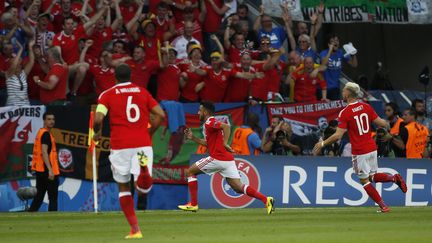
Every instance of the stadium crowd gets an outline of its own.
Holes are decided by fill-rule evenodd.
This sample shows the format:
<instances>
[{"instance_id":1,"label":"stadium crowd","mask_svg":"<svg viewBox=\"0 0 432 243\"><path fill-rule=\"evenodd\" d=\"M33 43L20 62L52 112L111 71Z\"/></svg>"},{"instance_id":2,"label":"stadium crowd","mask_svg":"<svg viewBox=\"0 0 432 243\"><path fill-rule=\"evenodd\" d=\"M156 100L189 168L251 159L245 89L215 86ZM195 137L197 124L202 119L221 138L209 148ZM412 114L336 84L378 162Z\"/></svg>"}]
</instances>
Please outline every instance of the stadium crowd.
<instances>
[{"instance_id":1,"label":"stadium crowd","mask_svg":"<svg viewBox=\"0 0 432 243\"><path fill-rule=\"evenodd\" d=\"M0 62L0 105L80 105L95 104L99 95L105 90L115 85L114 67L126 62L132 70L132 82L147 89L163 105L163 101L186 102L197 102L201 100L216 102L248 102L251 106L263 101L306 102L335 100L340 99L340 77L344 62L355 68L358 64L355 47L350 43L342 46L337 35L328 34L326 49L318 51L316 39L323 22L324 3L320 4L310 16L311 23L293 22L287 6L281 6L281 25L275 24L277 20L266 14L263 5L259 10L259 17L252 19L247 5L236 0L85 0L81 1L65 0L6 0L2 10L0 32L1 47ZM244 129L245 133L233 148L246 149L252 155L256 149L264 153L310 155L314 144L320 139L330 136L336 129L338 122L323 120L318 131L302 137L293 134L291 125L279 117L274 117L270 127L261 132L256 115L250 115L247 124L239 129ZM392 131L377 131L376 140L382 156L410 157L411 152L407 150L416 143L416 139L423 139L432 128L432 121L424 115L424 108L416 100L412 110L405 111L400 119L397 107L392 104L386 104L386 115L392 126ZM324 149L324 155L350 155L349 143L346 138L340 143ZM424 142L425 153L429 146ZM408 125L399 128L400 123Z\"/></svg>"}]
</instances>

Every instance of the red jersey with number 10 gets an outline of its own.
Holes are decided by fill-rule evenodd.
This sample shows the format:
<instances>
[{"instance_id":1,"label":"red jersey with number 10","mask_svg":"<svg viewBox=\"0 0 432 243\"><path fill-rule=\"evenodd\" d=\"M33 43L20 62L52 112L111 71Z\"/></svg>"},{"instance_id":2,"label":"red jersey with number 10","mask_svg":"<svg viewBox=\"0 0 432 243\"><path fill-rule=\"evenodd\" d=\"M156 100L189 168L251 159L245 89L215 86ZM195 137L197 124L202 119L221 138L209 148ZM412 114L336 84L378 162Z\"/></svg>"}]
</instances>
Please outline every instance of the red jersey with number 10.
<instances>
[{"instance_id":1,"label":"red jersey with number 10","mask_svg":"<svg viewBox=\"0 0 432 243\"><path fill-rule=\"evenodd\" d=\"M352 154L357 155L366 154L371 152L377 150L376 144L371 135L371 123L378 117L376 113L373 109L369 104L358 101L347 105L339 114L338 120L339 124L338 127L344 129L348 130L349 139L352 146Z\"/></svg>"},{"instance_id":2,"label":"red jersey with number 10","mask_svg":"<svg viewBox=\"0 0 432 243\"><path fill-rule=\"evenodd\" d=\"M229 152L226 149L224 145L224 136L223 132L221 128L221 122L217 121L215 117L209 117L205 123L203 128L204 137L207 143L207 148L211 157L218 160L225 161L230 161L234 160L234 156Z\"/></svg>"},{"instance_id":3,"label":"red jersey with number 10","mask_svg":"<svg viewBox=\"0 0 432 243\"><path fill-rule=\"evenodd\" d=\"M158 104L148 92L145 88L135 85L130 82L118 84L104 91L99 97L98 104L104 105L108 110L110 123L111 145L111 149L118 149L135 148L147 146L151 146L151 139L148 130L149 117L151 109Z\"/></svg>"}]
</instances>

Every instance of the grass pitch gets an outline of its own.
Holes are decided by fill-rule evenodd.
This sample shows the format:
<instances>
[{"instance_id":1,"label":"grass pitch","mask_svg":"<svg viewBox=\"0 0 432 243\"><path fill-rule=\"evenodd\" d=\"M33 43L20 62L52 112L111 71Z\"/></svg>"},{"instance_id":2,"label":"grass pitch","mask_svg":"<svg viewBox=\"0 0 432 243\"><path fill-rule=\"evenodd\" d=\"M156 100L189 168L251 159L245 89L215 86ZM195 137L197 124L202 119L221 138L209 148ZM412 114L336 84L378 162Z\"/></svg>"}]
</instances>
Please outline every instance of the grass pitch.
<instances>
[{"instance_id":1,"label":"grass pitch","mask_svg":"<svg viewBox=\"0 0 432 243\"><path fill-rule=\"evenodd\" d=\"M266 215L265 209L217 210L201 210L196 213L177 211L154 211L138 212L138 218L144 237L143 242L251 242L380 242L431 242L432 236L432 207L392 207L392 212L386 214L376 213L376 207L346 207L344 208L321 208L277 209L273 215ZM103 212L96 215L92 213L0 213L0 242L120 242L128 232L129 228L127 223L121 212Z\"/></svg>"}]
</instances>

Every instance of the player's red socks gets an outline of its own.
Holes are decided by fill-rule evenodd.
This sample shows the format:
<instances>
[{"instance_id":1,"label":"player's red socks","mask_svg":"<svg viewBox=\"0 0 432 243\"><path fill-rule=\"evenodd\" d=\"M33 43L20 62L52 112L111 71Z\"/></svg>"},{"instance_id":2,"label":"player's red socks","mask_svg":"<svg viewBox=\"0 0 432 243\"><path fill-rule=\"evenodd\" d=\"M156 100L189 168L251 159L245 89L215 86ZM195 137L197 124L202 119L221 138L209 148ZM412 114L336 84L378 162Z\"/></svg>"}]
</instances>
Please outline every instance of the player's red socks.
<instances>
[{"instance_id":1,"label":"player's red socks","mask_svg":"<svg viewBox=\"0 0 432 243\"><path fill-rule=\"evenodd\" d=\"M379 194L373 185L369 182L363 186L365 190L371 199L377 203L381 208L386 207L385 203L384 202Z\"/></svg>"},{"instance_id":2,"label":"player's red socks","mask_svg":"<svg viewBox=\"0 0 432 243\"><path fill-rule=\"evenodd\" d=\"M141 166L140 171L140 175L138 176L137 183L137 190L143 193L148 193L151 189L153 181L148 169L148 166Z\"/></svg>"},{"instance_id":3,"label":"player's red socks","mask_svg":"<svg viewBox=\"0 0 432 243\"><path fill-rule=\"evenodd\" d=\"M375 175L374 173L373 180L375 182L394 182L394 176L386 173L376 173Z\"/></svg>"},{"instance_id":4,"label":"player's red socks","mask_svg":"<svg viewBox=\"0 0 432 243\"><path fill-rule=\"evenodd\" d=\"M248 195L248 196L261 200L265 205L267 202L267 197L263 195L263 194L259 192L255 189L254 188L247 185L243 185L243 190L244 194Z\"/></svg>"},{"instance_id":5,"label":"player's red socks","mask_svg":"<svg viewBox=\"0 0 432 243\"><path fill-rule=\"evenodd\" d=\"M191 203L192 206L196 206L197 204L197 198L198 182L196 176L189 176L188 179L188 187L191 199L190 203Z\"/></svg>"},{"instance_id":6,"label":"player's red socks","mask_svg":"<svg viewBox=\"0 0 432 243\"><path fill-rule=\"evenodd\" d=\"M121 208L128 222L131 227L131 233L135 233L139 231L140 230L139 228L137 219L134 208L134 203L133 198L131 194L131 192L119 192L119 200Z\"/></svg>"}]
</instances>

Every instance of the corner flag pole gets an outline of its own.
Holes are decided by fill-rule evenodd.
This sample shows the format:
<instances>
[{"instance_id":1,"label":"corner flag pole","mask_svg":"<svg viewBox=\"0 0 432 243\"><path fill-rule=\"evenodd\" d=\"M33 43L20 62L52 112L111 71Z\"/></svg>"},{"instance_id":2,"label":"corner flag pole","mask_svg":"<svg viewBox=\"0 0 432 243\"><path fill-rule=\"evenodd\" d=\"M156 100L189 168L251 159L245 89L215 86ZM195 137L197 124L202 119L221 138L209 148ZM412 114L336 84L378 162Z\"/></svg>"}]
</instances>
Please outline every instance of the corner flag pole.
<instances>
[{"instance_id":1,"label":"corner flag pole","mask_svg":"<svg viewBox=\"0 0 432 243\"><path fill-rule=\"evenodd\" d=\"M92 111L91 110L89 124L88 145L89 146L88 151L92 153L92 168L93 174L92 172L93 182L93 187L94 207L94 212L97 213L98 211L98 203L97 182L97 169L96 162L97 164L96 157L96 143L93 139L94 133L93 125L94 117L94 112Z\"/></svg>"}]
</instances>

